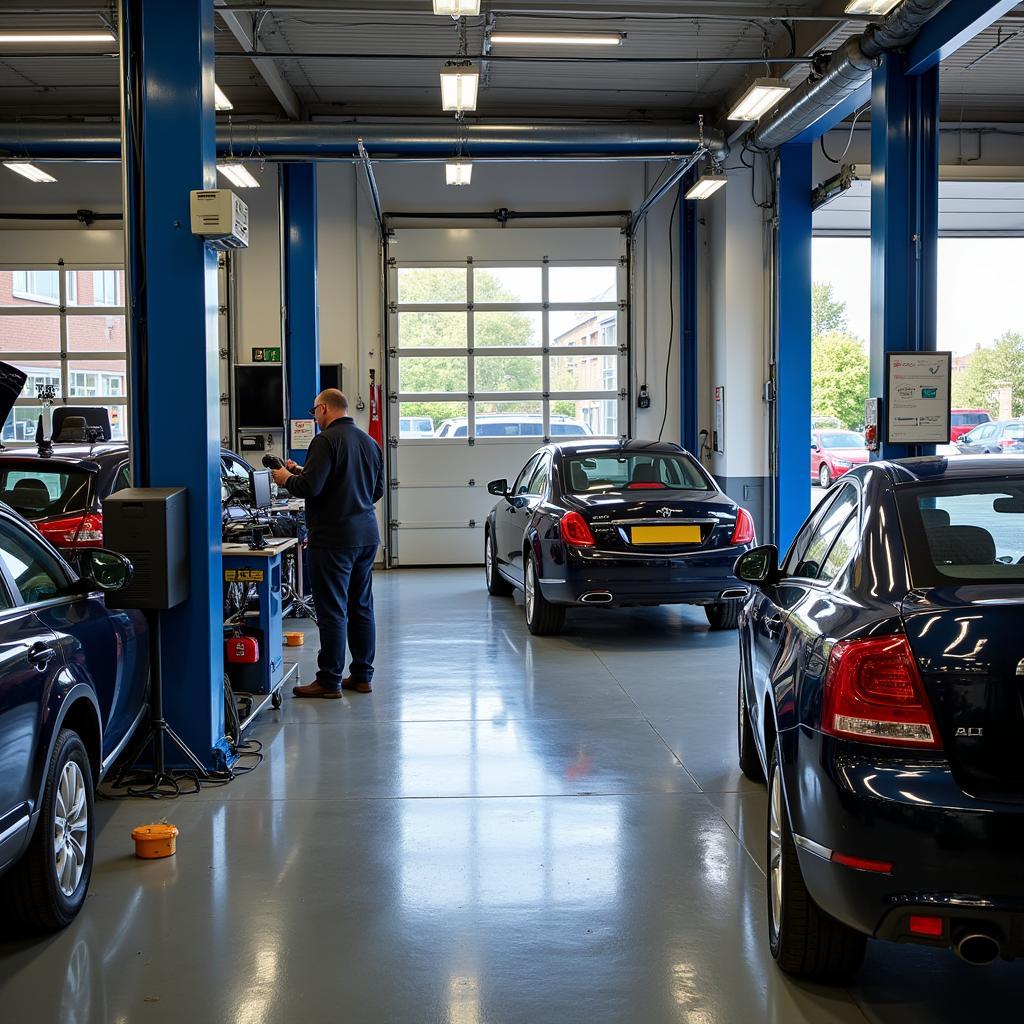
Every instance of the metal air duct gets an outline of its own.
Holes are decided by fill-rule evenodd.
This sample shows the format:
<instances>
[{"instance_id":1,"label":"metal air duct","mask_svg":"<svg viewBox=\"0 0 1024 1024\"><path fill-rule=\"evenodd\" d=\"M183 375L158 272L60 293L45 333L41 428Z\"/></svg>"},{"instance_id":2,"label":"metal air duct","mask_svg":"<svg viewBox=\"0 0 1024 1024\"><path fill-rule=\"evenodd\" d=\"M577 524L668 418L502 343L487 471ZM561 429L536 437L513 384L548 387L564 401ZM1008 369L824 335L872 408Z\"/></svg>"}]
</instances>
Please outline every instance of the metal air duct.
<instances>
[{"instance_id":1,"label":"metal air duct","mask_svg":"<svg viewBox=\"0 0 1024 1024\"><path fill-rule=\"evenodd\" d=\"M826 113L849 98L869 81L873 70L886 52L908 45L927 21L945 7L951 0L905 0L880 24L871 26L861 35L850 39L833 55L819 75L810 77L784 99L775 113L756 129L752 137L754 144L761 149L773 149L791 140L815 123Z\"/></svg>"}]
</instances>

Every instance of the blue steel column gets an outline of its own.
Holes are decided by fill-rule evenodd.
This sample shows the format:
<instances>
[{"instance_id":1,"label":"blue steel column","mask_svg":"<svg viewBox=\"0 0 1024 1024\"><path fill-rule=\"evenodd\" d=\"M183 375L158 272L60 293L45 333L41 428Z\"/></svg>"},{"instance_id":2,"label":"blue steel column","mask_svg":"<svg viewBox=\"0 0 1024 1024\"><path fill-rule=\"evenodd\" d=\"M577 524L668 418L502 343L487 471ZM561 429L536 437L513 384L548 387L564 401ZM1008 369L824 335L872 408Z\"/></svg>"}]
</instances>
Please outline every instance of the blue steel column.
<instances>
[{"instance_id":1,"label":"blue steel column","mask_svg":"<svg viewBox=\"0 0 1024 1024\"><path fill-rule=\"evenodd\" d=\"M135 386L133 428L138 483L144 486L186 486L188 493L191 592L186 602L160 614L165 719L208 768L224 767L228 753L224 730L218 350L216 255L190 232L189 190L216 187L213 36L213 0L123 0L122 24L132 27L123 39L126 92L122 113L131 152L126 154L125 235L132 292L131 351ZM177 749L167 745L169 766L185 766Z\"/></svg>"},{"instance_id":2,"label":"blue steel column","mask_svg":"<svg viewBox=\"0 0 1024 1024\"><path fill-rule=\"evenodd\" d=\"M775 541L783 551L790 543L809 512L810 498L811 350L812 239L812 148L809 144L789 143L779 149L778 202L778 342L776 360L776 430L777 460Z\"/></svg>"},{"instance_id":3,"label":"blue steel column","mask_svg":"<svg viewBox=\"0 0 1024 1024\"><path fill-rule=\"evenodd\" d=\"M283 164L281 171L281 209L284 252L284 292L285 314L284 362L287 381L286 398L289 418L307 418L309 408L320 389L319 374L319 307L317 269L317 184L316 165L312 163ZM289 449L289 456L297 461L305 458L304 450ZM290 429L284 445L290 446Z\"/></svg>"},{"instance_id":4,"label":"blue steel column","mask_svg":"<svg viewBox=\"0 0 1024 1024\"><path fill-rule=\"evenodd\" d=\"M699 457L699 411L698 407L699 349L698 335L699 319L697 202L683 198L696 179L696 171L689 171L679 186L681 194L680 202L679 245L680 259L679 274L680 346L680 435L682 447Z\"/></svg>"},{"instance_id":5,"label":"blue steel column","mask_svg":"<svg viewBox=\"0 0 1024 1024\"><path fill-rule=\"evenodd\" d=\"M884 397L886 352L891 351L934 351L937 344L938 175L939 84L937 66L917 76L907 76L905 55L888 54L873 75L872 110L871 277L871 394ZM915 454L934 454L934 445L889 445L883 442L880 457L897 458Z\"/></svg>"}]
</instances>

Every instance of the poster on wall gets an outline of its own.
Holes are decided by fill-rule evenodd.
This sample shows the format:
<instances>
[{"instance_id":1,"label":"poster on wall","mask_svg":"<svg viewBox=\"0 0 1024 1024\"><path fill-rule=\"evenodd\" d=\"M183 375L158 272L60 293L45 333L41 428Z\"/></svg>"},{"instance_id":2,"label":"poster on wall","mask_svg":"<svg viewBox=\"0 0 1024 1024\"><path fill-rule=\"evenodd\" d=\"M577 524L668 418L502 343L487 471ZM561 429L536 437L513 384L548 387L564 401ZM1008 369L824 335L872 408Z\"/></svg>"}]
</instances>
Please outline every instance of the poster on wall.
<instances>
[{"instance_id":1,"label":"poster on wall","mask_svg":"<svg viewBox=\"0 0 1024 1024\"><path fill-rule=\"evenodd\" d=\"M724 454L724 395L725 389L723 385L714 388L714 410L713 451L720 454Z\"/></svg>"},{"instance_id":2,"label":"poster on wall","mask_svg":"<svg viewBox=\"0 0 1024 1024\"><path fill-rule=\"evenodd\" d=\"M887 442L909 444L948 444L950 435L951 403L951 352L888 352L886 368Z\"/></svg>"},{"instance_id":3,"label":"poster on wall","mask_svg":"<svg viewBox=\"0 0 1024 1024\"><path fill-rule=\"evenodd\" d=\"M311 419L291 419L291 449L296 450L307 450L315 434L315 421Z\"/></svg>"}]
</instances>

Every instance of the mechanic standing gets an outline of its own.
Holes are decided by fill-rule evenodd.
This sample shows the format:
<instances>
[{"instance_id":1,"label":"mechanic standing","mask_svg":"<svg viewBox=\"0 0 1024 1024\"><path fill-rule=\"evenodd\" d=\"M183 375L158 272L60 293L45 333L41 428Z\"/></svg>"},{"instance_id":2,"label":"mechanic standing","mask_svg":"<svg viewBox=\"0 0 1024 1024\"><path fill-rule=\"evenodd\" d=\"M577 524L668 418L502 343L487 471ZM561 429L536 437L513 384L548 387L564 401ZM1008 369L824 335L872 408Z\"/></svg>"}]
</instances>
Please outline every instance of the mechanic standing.
<instances>
[{"instance_id":1,"label":"mechanic standing","mask_svg":"<svg viewBox=\"0 0 1024 1024\"><path fill-rule=\"evenodd\" d=\"M273 470L274 481L296 498L305 499L310 582L318 620L320 643L317 677L313 682L293 687L295 697L338 699L344 690L370 693L375 651L375 627L372 590L372 569L381 540L374 507L384 494L383 450L348 415L348 398L338 389L328 389L318 395L310 412L321 431L311 441L303 468L289 460L286 468ZM346 639L352 657L349 674L345 676Z\"/></svg>"}]
</instances>

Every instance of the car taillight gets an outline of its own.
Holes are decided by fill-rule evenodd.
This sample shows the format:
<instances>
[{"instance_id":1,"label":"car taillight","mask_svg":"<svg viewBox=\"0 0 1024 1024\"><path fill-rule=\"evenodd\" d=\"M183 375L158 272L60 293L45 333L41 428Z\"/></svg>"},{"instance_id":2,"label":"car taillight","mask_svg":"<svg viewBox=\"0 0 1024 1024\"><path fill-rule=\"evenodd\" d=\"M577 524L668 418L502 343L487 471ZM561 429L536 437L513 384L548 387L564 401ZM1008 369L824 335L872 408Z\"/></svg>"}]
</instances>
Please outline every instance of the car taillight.
<instances>
[{"instance_id":1,"label":"car taillight","mask_svg":"<svg viewBox=\"0 0 1024 1024\"><path fill-rule=\"evenodd\" d=\"M1015 438L1002 438L997 443L1000 448L1013 447L1019 443L1019 439Z\"/></svg>"},{"instance_id":2,"label":"car taillight","mask_svg":"<svg viewBox=\"0 0 1024 1024\"><path fill-rule=\"evenodd\" d=\"M756 543L756 536L754 522L750 513L742 507L738 507L737 512L735 526L730 543L734 545Z\"/></svg>"},{"instance_id":3,"label":"car taillight","mask_svg":"<svg viewBox=\"0 0 1024 1024\"><path fill-rule=\"evenodd\" d=\"M98 514L88 513L87 514L64 518L45 520L35 524L38 530L53 544L58 547L99 547L102 543L102 516Z\"/></svg>"},{"instance_id":4,"label":"car taillight","mask_svg":"<svg viewBox=\"0 0 1024 1024\"><path fill-rule=\"evenodd\" d=\"M587 522L579 512L571 511L564 515L560 521L560 531L562 539L569 545L575 547L595 547L595 541Z\"/></svg>"},{"instance_id":5,"label":"car taillight","mask_svg":"<svg viewBox=\"0 0 1024 1024\"><path fill-rule=\"evenodd\" d=\"M941 749L942 745L927 694L907 639L903 634L838 642L832 649L825 678L822 714L822 731L830 735L864 742Z\"/></svg>"}]
</instances>

